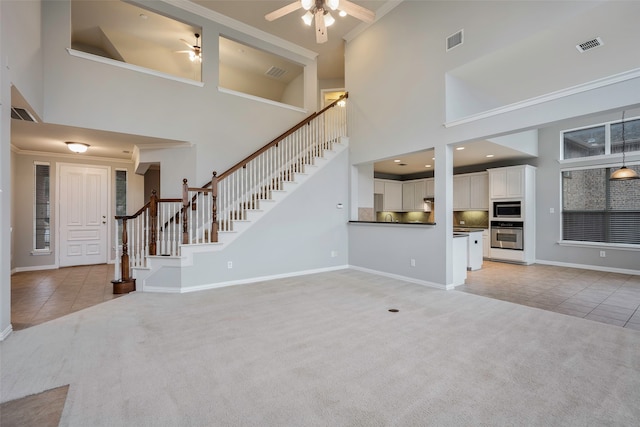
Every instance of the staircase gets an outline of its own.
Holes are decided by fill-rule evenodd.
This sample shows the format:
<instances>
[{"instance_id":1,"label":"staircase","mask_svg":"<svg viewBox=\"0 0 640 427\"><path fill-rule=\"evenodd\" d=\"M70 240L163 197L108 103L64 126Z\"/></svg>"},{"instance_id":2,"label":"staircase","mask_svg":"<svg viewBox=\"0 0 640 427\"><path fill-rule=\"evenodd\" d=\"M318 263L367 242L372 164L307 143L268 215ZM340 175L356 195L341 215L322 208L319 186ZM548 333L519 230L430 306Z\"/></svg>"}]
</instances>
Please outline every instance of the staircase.
<instances>
[{"instance_id":1,"label":"staircase","mask_svg":"<svg viewBox=\"0 0 640 427\"><path fill-rule=\"evenodd\" d=\"M319 112L313 114L254 153L219 175L214 171L211 181L201 187L189 187L187 180L183 180L183 197L179 199L158 199L153 193L149 202L133 215L116 217L117 243L114 290L123 283L132 283L131 290L174 292L185 292L202 288L185 282L182 276L185 268L193 266L200 254L222 252L290 195L304 186L305 182L321 170L347 148L346 125L346 95Z\"/></svg>"}]
</instances>

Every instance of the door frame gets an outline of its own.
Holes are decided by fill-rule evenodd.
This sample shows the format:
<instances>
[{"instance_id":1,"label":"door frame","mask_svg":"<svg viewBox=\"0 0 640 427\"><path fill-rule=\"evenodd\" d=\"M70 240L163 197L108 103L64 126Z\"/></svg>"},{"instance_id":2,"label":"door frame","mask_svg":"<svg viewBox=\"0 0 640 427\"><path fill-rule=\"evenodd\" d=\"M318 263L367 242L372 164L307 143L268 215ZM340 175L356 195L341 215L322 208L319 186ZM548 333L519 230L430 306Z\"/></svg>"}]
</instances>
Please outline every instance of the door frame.
<instances>
[{"instance_id":1,"label":"door frame","mask_svg":"<svg viewBox=\"0 0 640 427\"><path fill-rule=\"evenodd\" d=\"M112 234L112 221L109 219L114 217L114 209L112 197L112 170L111 166L105 165L100 165L84 163L75 163L57 162L56 165L55 205L55 228L55 264L56 268L60 268L61 245L60 234L60 204L60 188L61 182L60 175L62 166L98 168L107 170L107 204L108 208L107 217L107 224L106 238L104 243L104 247L106 256L106 264L112 264L110 245Z\"/></svg>"}]
</instances>

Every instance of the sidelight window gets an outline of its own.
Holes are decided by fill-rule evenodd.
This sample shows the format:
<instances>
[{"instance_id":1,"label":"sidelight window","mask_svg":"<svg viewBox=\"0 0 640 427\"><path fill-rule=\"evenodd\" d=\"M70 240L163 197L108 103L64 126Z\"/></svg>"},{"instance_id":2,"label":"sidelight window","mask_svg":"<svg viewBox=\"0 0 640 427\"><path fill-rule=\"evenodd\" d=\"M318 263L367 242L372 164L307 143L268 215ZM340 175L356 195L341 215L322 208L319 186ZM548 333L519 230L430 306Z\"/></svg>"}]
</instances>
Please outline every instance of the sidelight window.
<instances>
[{"instance_id":1,"label":"sidelight window","mask_svg":"<svg viewBox=\"0 0 640 427\"><path fill-rule=\"evenodd\" d=\"M34 252L49 252L51 243L50 239L51 235L50 220L51 207L50 202L50 167L49 163L35 162L34 167L35 180L34 197Z\"/></svg>"}]
</instances>

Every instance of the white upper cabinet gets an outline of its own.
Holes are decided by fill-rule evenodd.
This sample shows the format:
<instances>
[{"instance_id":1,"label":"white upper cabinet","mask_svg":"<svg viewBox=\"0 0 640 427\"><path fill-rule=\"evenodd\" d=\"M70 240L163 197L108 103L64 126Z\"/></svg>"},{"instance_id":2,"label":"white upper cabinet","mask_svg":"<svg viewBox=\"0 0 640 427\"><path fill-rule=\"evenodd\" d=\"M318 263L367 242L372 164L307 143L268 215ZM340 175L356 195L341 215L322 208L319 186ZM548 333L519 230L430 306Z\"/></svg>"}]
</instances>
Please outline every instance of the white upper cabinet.
<instances>
[{"instance_id":1,"label":"white upper cabinet","mask_svg":"<svg viewBox=\"0 0 640 427\"><path fill-rule=\"evenodd\" d=\"M435 185L434 178L429 178L424 180L425 182L425 197L428 198L434 198L435 196Z\"/></svg>"},{"instance_id":2,"label":"white upper cabinet","mask_svg":"<svg viewBox=\"0 0 640 427\"><path fill-rule=\"evenodd\" d=\"M402 211L402 182L384 181L384 186L383 207L384 211Z\"/></svg>"},{"instance_id":3,"label":"white upper cabinet","mask_svg":"<svg viewBox=\"0 0 640 427\"><path fill-rule=\"evenodd\" d=\"M384 182L379 180L374 180L374 193L377 194L384 194Z\"/></svg>"},{"instance_id":4,"label":"white upper cabinet","mask_svg":"<svg viewBox=\"0 0 640 427\"><path fill-rule=\"evenodd\" d=\"M403 182L402 186L403 190L403 211L423 211L424 207L424 199L426 196L426 180L416 180L414 181Z\"/></svg>"},{"instance_id":5,"label":"white upper cabinet","mask_svg":"<svg viewBox=\"0 0 640 427\"><path fill-rule=\"evenodd\" d=\"M508 167L489 170L490 195L491 199L514 198L522 199L525 194L525 177L526 165L521 166Z\"/></svg>"},{"instance_id":6,"label":"white upper cabinet","mask_svg":"<svg viewBox=\"0 0 640 427\"><path fill-rule=\"evenodd\" d=\"M453 211L472 210L489 210L488 177L488 172L480 172L471 174L455 175L453 178Z\"/></svg>"}]
</instances>

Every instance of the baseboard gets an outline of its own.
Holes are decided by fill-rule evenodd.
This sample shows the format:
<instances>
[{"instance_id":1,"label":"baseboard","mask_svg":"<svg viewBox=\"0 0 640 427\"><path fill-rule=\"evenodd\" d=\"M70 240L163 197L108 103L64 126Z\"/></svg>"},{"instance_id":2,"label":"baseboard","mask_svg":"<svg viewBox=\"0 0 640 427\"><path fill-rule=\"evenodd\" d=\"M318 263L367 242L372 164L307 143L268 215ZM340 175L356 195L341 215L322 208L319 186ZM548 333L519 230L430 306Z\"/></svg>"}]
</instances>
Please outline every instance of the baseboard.
<instances>
[{"instance_id":1,"label":"baseboard","mask_svg":"<svg viewBox=\"0 0 640 427\"><path fill-rule=\"evenodd\" d=\"M58 265L45 265L41 266L37 266L21 267L17 267L12 270L12 274L19 272L36 271L42 270L46 270L59 269Z\"/></svg>"},{"instance_id":2,"label":"baseboard","mask_svg":"<svg viewBox=\"0 0 640 427\"><path fill-rule=\"evenodd\" d=\"M444 285L433 282L426 281L409 277L386 272L379 271L357 266L351 265L350 264L349 268L360 271L391 278L408 282L424 286L438 289L443 290L452 290L456 287L453 285Z\"/></svg>"},{"instance_id":3,"label":"baseboard","mask_svg":"<svg viewBox=\"0 0 640 427\"><path fill-rule=\"evenodd\" d=\"M565 267L581 269L607 272L625 274L636 275L640 275L640 270L625 269L601 266L597 266L581 264L560 262L554 261L536 259L535 263L538 264Z\"/></svg>"},{"instance_id":4,"label":"baseboard","mask_svg":"<svg viewBox=\"0 0 640 427\"><path fill-rule=\"evenodd\" d=\"M8 325L0 334L0 341L2 341L10 335L13 330L11 324Z\"/></svg>"},{"instance_id":5,"label":"baseboard","mask_svg":"<svg viewBox=\"0 0 640 427\"><path fill-rule=\"evenodd\" d=\"M144 292L169 293L187 293L213 289L232 286L248 284L279 279L322 273L346 269L350 267L346 265L316 269L267 276L263 276L244 279L231 281L200 285L182 288L178 287L168 287L144 286Z\"/></svg>"}]
</instances>

